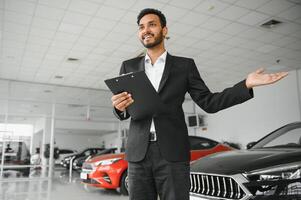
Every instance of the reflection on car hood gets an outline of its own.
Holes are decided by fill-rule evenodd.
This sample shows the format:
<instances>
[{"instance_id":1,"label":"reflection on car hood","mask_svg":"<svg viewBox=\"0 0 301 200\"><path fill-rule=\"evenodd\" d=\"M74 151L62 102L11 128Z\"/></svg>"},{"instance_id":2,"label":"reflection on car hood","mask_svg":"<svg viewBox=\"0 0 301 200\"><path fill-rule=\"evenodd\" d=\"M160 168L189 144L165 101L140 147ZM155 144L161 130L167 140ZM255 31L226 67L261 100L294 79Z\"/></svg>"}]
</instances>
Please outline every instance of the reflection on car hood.
<instances>
[{"instance_id":1,"label":"reflection on car hood","mask_svg":"<svg viewBox=\"0 0 301 200\"><path fill-rule=\"evenodd\" d=\"M124 153L119 153L121 154L107 154L96 156L88 160L87 163L91 163L101 161L99 160L104 160L116 158L120 158L124 159L125 155Z\"/></svg>"},{"instance_id":2,"label":"reflection on car hood","mask_svg":"<svg viewBox=\"0 0 301 200\"><path fill-rule=\"evenodd\" d=\"M64 159L68 158L79 155L79 153L72 153L74 154L70 154L64 157Z\"/></svg>"},{"instance_id":3,"label":"reflection on car hood","mask_svg":"<svg viewBox=\"0 0 301 200\"><path fill-rule=\"evenodd\" d=\"M191 166L191 171L194 172L210 173L215 174L221 174L230 175L239 173L248 172L254 170L291 162L301 161L301 149L292 148L288 149L283 148L281 149L271 149L262 149L242 150L225 152L211 155L203 158L195 162Z\"/></svg>"}]
</instances>

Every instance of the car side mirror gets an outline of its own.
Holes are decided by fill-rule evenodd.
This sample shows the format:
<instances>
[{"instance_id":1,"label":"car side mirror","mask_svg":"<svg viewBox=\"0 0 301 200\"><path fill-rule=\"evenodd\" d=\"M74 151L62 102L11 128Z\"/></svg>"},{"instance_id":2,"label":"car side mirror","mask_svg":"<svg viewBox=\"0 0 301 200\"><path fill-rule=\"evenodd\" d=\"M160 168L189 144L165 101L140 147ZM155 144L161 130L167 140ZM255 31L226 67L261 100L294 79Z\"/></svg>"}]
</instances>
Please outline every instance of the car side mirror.
<instances>
[{"instance_id":1,"label":"car side mirror","mask_svg":"<svg viewBox=\"0 0 301 200\"><path fill-rule=\"evenodd\" d=\"M249 149L253 147L257 142L252 142L248 143L246 147L248 148L246 149Z\"/></svg>"}]
</instances>

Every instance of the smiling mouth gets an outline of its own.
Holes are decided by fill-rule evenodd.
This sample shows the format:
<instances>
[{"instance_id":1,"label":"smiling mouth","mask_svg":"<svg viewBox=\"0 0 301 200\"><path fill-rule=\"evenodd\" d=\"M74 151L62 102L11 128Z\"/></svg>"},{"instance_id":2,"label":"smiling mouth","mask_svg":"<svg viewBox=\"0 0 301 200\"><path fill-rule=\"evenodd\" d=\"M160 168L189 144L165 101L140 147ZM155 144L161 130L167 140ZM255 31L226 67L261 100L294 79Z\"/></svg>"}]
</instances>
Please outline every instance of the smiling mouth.
<instances>
[{"instance_id":1,"label":"smiling mouth","mask_svg":"<svg viewBox=\"0 0 301 200\"><path fill-rule=\"evenodd\" d=\"M149 34L150 35L147 35L143 36L143 40L147 40L151 38L152 36L153 38L153 36Z\"/></svg>"}]
</instances>

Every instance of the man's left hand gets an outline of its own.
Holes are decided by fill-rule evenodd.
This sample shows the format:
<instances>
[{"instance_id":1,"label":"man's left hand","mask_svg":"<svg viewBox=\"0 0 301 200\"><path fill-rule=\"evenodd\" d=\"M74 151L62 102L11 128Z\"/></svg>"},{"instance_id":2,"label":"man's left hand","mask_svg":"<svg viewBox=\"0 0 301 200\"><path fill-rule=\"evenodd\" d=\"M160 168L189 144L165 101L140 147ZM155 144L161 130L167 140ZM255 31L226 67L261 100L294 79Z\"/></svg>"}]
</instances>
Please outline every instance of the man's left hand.
<instances>
[{"instance_id":1,"label":"man's left hand","mask_svg":"<svg viewBox=\"0 0 301 200\"><path fill-rule=\"evenodd\" d=\"M274 83L280 80L289 74L287 73L289 72L281 72L269 74L264 73L264 69L262 67L254 72L250 73L247 77L246 81L246 85L249 89L257 86L266 85Z\"/></svg>"}]
</instances>

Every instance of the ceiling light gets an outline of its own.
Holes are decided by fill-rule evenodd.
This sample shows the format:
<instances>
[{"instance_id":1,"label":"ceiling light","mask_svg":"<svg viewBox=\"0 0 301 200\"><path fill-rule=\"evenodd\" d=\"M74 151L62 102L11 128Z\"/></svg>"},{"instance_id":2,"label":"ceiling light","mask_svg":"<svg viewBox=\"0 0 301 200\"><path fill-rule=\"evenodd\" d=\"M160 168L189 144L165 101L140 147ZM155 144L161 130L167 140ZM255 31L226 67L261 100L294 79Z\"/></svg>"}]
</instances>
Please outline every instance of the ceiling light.
<instances>
[{"instance_id":1,"label":"ceiling light","mask_svg":"<svg viewBox=\"0 0 301 200\"><path fill-rule=\"evenodd\" d=\"M268 29L275 28L277 26L278 26L284 22L282 22L278 20L272 19L260 25L261 27L268 28Z\"/></svg>"},{"instance_id":2,"label":"ceiling light","mask_svg":"<svg viewBox=\"0 0 301 200\"><path fill-rule=\"evenodd\" d=\"M66 60L74 62L79 61L79 59L77 58L70 57Z\"/></svg>"},{"instance_id":3,"label":"ceiling light","mask_svg":"<svg viewBox=\"0 0 301 200\"><path fill-rule=\"evenodd\" d=\"M73 108L85 107L83 106L85 105L74 104L68 104L68 107Z\"/></svg>"},{"instance_id":4,"label":"ceiling light","mask_svg":"<svg viewBox=\"0 0 301 200\"><path fill-rule=\"evenodd\" d=\"M58 75L57 75L53 78L58 79L63 79L65 77Z\"/></svg>"}]
</instances>

